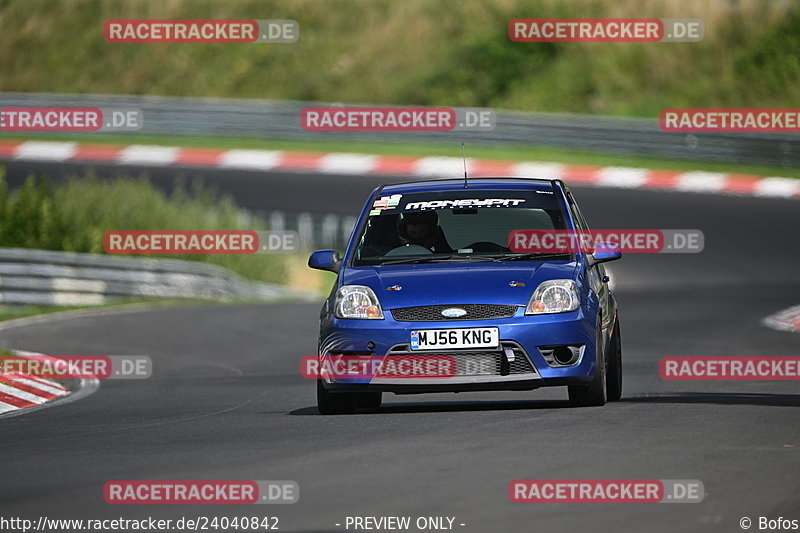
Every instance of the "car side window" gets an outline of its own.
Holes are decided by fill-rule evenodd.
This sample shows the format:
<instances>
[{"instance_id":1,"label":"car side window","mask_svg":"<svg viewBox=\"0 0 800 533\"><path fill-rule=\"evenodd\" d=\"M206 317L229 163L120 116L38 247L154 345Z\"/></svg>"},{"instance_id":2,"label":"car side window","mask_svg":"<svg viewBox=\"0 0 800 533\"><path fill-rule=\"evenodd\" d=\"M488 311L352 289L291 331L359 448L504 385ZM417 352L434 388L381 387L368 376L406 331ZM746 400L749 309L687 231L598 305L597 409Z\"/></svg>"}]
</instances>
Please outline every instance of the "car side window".
<instances>
[{"instance_id":1,"label":"car side window","mask_svg":"<svg viewBox=\"0 0 800 533\"><path fill-rule=\"evenodd\" d=\"M589 231L589 228L572 196L571 192L567 193L568 202L570 209L576 224L580 231ZM597 264L594 269L590 269L590 275L597 276L598 279L604 277L606 274L603 264ZM592 274L596 271L596 274Z\"/></svg>"},{"instance_id":2,"label":"car side window","mask_svg":"<svg viewBox=\"0 0 800 533\"><path fill-rule=\"evenodd\" d=\"M575 202L571 192L567 193L568 202L571 212L576 223L580 230L587 231L589 230L589 227L580 210Z\"/></svg>"}]
</instances>

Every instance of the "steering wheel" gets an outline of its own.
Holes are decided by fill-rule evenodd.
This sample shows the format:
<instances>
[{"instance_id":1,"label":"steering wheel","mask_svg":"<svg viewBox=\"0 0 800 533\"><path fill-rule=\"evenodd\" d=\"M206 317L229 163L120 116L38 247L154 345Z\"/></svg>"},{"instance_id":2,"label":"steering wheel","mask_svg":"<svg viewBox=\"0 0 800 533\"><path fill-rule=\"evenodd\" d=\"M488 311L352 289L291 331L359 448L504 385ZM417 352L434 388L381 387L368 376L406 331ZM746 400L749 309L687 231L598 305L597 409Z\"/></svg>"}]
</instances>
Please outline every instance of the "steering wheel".
<instances>
[{"instance_id":1,"label":"steering wheel","mask_svg":"<svg viewBox=\"0 0 800 533\"><path fill-rule=\"evenodd\" d=\"M407 244L402 246L394 248L385 254L384 253L384 257L399 256L424 255L430 255L434 253L431 250L425 247L419 245L413 244Z\"/></svg>"}]
</instances>

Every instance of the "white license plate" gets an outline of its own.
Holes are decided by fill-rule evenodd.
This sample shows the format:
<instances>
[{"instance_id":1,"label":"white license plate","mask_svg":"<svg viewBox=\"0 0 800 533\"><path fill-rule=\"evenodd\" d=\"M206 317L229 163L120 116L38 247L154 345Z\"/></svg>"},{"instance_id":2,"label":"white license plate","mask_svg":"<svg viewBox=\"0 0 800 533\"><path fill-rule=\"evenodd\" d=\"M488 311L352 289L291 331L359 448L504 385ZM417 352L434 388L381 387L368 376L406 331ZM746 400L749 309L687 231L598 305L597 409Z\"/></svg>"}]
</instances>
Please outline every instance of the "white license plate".
<instances>
[{"instance_id":1,"label":"white license plate","mask_svg":"<svg viewBox=\"0 0 800 533\"><path fill-rule=\"evenodd\" d=\"M430 330L411 330L411 350L420 350L466 348L493 348L499 346L499 331L497 327L481 328L444 329Z\"/></svg>"}]
</instances>

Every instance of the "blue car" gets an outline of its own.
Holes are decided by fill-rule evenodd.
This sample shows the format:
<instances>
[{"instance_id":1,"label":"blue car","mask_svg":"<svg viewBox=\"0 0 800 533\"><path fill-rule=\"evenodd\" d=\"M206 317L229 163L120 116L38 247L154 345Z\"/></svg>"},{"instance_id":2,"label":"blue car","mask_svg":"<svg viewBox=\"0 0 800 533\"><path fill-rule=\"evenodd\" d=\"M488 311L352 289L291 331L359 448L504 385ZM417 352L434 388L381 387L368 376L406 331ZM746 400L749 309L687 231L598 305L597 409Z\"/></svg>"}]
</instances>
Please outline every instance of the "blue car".
<instances>
[{"instance_id":1,"label":"blue car","mask_svg":"<svg viewBox=\"0 0 800 533\"><path fill-rule=\"evenodd\" d=\"M619 249L611 245L585 250L530 251L512 246L511 237L524 232L587 232L589 228L568 187L561 180L522 178L480 178L421 181L385 185L375 189L364 207L343 257L334 250L318 250L309 257L308 267L338 273L338 278L320 313L319 368L329 368L317 380L317 406L322 414L350 413L359 408L377 409L385 392L400 394L473 391L528 390L550 386L567 386L572 406L597 406L620 399L622 387L621 339L617 307L603 263L620 258ZM394 373L379 371L336 372L328 362L350 358L394 366ZM445 361L442 373L400 372L401 363L419 365Z\"/></svg>"}]
</instances>

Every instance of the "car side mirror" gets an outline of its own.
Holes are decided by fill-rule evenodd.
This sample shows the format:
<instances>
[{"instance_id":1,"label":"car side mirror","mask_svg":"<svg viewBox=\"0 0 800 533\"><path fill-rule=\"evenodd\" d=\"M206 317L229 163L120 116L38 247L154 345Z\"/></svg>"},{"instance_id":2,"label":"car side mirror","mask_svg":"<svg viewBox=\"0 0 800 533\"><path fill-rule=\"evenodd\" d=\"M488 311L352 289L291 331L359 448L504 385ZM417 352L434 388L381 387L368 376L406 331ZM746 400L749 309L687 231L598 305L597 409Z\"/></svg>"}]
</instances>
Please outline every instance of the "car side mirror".
<instances>
[{"instance_id":1,"label":"car side mirror","mask_svg":"<svg viewBox=\"0 0 800 533\"><path fill-rule=\"evenodd\" d=\"M595 252L588 257L588 267L592 267L596 264L616 260L621 258L621 253L618 245L616 244L598 243L595 247Z\"/></svg>"},{"instance_id":2,"label":"car side mirror","mask_svg":"<svg viewBox=\"0 0 800 533\"><path fill-rule=\"evenodd\" d=\"M341 265L341 260L338 251L334 250L318 250L311 254L308 261L308 266L311 268L338 273Z\"/></svg>"}]
</instances>

